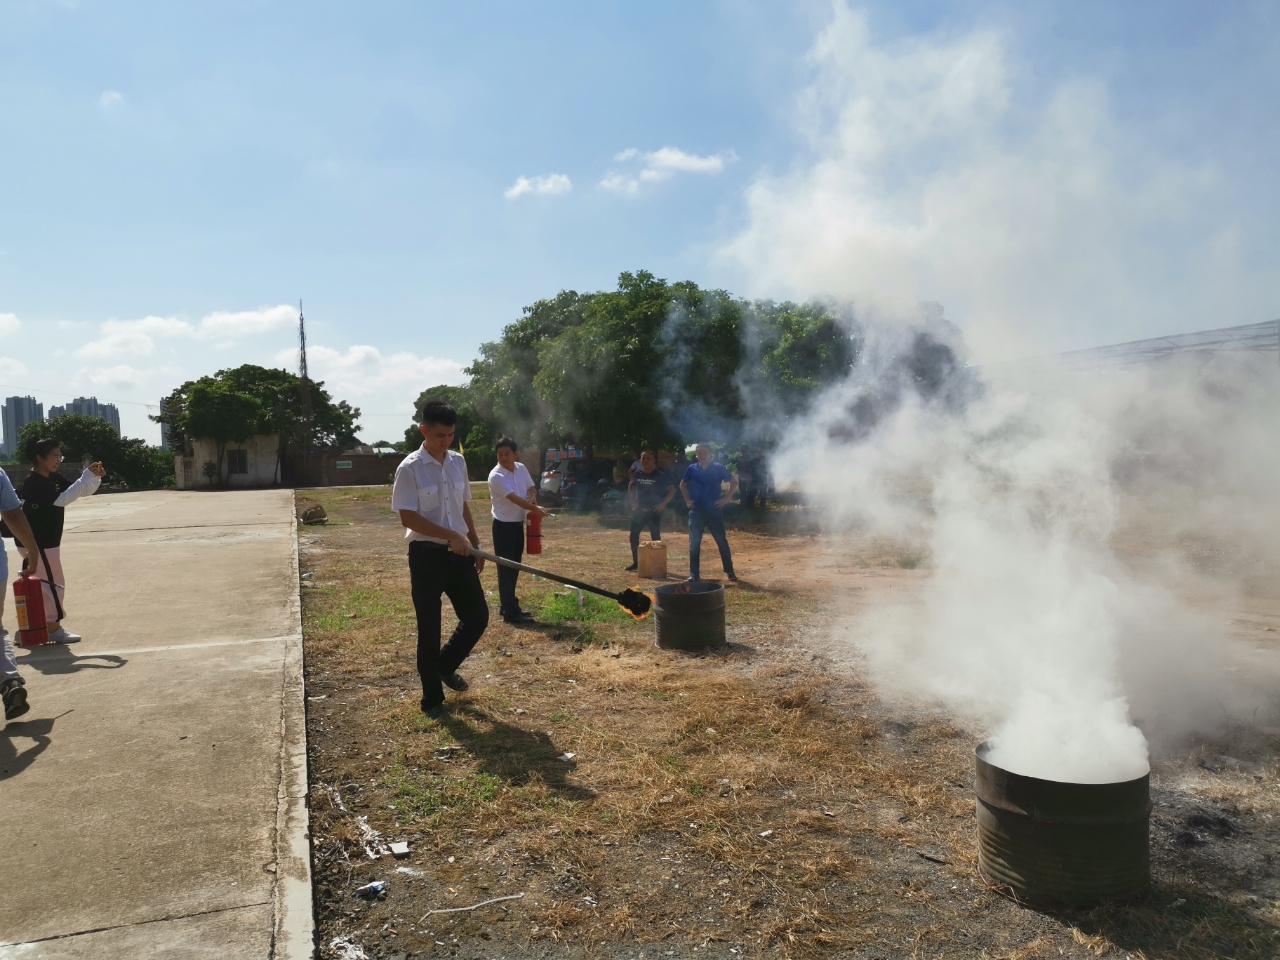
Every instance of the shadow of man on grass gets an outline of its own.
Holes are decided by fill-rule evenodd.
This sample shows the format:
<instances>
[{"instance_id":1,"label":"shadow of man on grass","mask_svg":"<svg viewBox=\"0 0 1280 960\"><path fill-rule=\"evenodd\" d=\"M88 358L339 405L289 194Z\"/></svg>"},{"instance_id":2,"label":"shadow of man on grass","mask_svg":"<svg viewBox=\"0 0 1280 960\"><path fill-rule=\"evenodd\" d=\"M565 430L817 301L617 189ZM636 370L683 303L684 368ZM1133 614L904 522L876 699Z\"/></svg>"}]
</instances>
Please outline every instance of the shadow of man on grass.
<instances>
[{"instance_id":1,"label":"shadow of man on grass","mask_svg":"<svg viewBox=\"0 0 1280 960\"><path fill-rule=\"evenodd\" d=\"M594 791L571 783L568 777L577 766L570 760L557 759L565 752L556 746L547 733L522 728L498 719L472 705L464 705L442 719L441 724L476 760L483 771L512 786L526 785L535 779L541 780L548 788L566 799L580 801L594 799Z\"/></svg>"}]
</instances>

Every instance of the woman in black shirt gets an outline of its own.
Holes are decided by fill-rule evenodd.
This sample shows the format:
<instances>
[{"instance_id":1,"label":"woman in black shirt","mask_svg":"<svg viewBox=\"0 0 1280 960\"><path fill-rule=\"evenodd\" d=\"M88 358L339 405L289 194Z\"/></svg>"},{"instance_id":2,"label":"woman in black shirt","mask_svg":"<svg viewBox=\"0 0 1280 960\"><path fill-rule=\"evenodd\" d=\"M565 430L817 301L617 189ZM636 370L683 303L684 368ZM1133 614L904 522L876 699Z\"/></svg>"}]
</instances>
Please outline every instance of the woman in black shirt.
<instances>
[{"instance_id":1,"label":"woman in black shirt","mask_svg":"<svg viewBox=\"0 0 1280 960\"><path fill-rule=\"evenodd\" d=\"M64 614L65 578L60 560L60 546L64 522L64 508L76 499L96 492L106 471L100 461L92 462L74 483L57 472L64 458L59 443L54 438L37 441L33 449L35 464L18 492L23 501L23 510L28 519L40 549L34 561L23 547L18 547L28 571L34 566L34 575L44 581L44 602L50 642L61 643L77 643L82 637L66 630L61 624Z\"/></svg>"}]
</instances>

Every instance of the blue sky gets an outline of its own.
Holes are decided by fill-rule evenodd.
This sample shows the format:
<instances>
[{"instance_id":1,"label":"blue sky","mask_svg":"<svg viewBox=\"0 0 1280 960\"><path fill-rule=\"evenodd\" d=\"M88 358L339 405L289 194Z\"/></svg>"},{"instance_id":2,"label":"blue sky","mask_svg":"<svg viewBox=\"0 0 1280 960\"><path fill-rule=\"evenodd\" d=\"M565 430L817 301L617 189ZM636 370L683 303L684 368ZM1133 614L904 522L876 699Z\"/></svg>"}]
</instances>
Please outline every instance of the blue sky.
<instances>
[{"instance_id":1,"label":"blue sky","mask_svg":"<svg viewBox=\"0 0 1280 960\"><path fill-rule=\"evenodd\" d=\"M1280 191L1276 179L1280 102L1280 5L1269 3L765 2L329 3L0 1L0 395L31 393L48 405L81 394L119 403L126 435L159 439L145 408L181 381L245 362L292 366L297 298L305 300L312 373L362 410L365 439L397 439L421 387L460 379L460 370L528 304L563 289L610 289L621 271L641 269L763 298L839 295L885 315L933 299L965 330L977 359L994 359L1280 317Z\"/></svg>"}]
</instances>

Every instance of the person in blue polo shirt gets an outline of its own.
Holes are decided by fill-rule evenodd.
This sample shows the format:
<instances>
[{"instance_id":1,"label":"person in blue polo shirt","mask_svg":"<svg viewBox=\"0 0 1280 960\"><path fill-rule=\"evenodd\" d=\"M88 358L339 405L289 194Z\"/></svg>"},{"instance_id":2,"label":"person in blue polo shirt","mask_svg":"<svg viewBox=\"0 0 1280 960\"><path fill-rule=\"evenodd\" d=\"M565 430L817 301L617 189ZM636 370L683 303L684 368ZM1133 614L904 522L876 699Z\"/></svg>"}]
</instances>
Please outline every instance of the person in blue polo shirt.
<instances>
[{"instance_id":1,"label":"person in blue polo shirt","mask_svg":"<svg viewBox=\"0 0 1280 960\"><path fill-rule=\"evenodd\" d=\"M724 571L729 580L736 581L731 552L725 531L722 510L737 490L738 481L723 465L714 462L710 445L700 442L695 451L696 460L687 468L679 485L680 491L689 509L689 554L690 580L700 580L700 550L704 531L709 529L719 549ZM728 492L723 491L724 482L729 482Z\"/></svg>"}]
</instances>

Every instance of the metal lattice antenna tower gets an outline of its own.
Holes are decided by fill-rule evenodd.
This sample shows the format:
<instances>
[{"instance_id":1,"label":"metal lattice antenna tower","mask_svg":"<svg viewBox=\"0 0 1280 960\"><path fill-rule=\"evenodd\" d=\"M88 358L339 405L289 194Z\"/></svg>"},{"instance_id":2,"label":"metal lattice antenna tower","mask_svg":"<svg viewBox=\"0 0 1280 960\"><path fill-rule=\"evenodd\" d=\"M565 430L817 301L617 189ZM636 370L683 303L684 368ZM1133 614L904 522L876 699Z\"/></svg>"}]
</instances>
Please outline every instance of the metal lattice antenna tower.
<instances>
[{"instance_id":1,"label":"metal lattice antenna tower","mask_svg":"<svg viewBox=\"0 0 1280 960\"><path fill-rule=\"evenodd\" d=\"M312 427L311 394L306 352L306 344L305 323L301 298L299 304L299 390L300 398L299 419L303 452L310 451L313 432Z\"/></svg>"},{"instance_id":2,"label":"metal lattice antenna tower","mask_svg":"<svg viewBox=\"0 0 1280 960\"><path fill-rule=\"evenodd\" d=\"M306 350L306 343L305 324L302 306L302 301L300 298L299 305L299 376L304 381L309 380Z\"/></svg>"}]
</instances>

